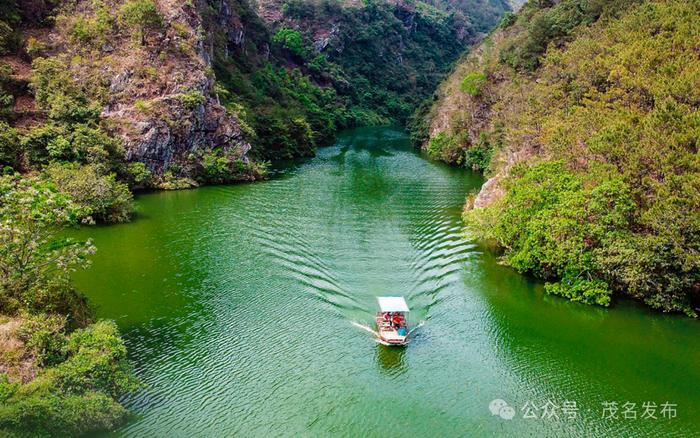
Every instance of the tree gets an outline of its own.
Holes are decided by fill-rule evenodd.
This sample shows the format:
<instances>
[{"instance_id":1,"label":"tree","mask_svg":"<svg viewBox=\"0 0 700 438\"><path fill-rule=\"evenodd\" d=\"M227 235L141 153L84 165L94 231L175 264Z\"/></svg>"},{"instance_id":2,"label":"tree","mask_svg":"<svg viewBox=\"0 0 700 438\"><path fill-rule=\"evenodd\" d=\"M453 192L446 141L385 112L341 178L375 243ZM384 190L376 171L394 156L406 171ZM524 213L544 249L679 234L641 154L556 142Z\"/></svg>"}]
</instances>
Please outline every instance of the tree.
<instances>
[{"instance_id":1,"label":"tree","mask_svg":"<svg viewBox=\"0 0 700 438\"><path fill-rule=\"evenodd\" d=\"M85 304L68 284L70 273L79 267L85 267L88 263L86 256L95 250L90 241L82 242L67 238L59 237L59 227L77 222L84 214L84 210L62 194L51 184L36 178L21 178L17 175L0 176L0 312L11 314L21 310L64 311L63 313L73 314L84 309L70 309L74 305Z\"/></svg>"},{"instance_id":2,"label":"tree","mask_svg":"<svg viewBox=\"0 0 700 438\"><path fill-rule=\"evenodd\" d=\"M159 28L162 24L162 19L154 0L127 0L119 11L119 19L120 23L132 28L136 28L142 45L145 44L145 32L151 29Z\"/></svg>"},{"instance_id":3,"label":"tree","mask_svg":"<svg viewBox=\"0 0 700 438\"><path fill-rule=\"evenodd\" d=\"M273 42L282 46L296 56L303 59L306 54L306 50L303 44L303 40L300 32L296 30L284 27L277 31L273 38Z\"/></svg>"},{"instance_id":4,"label":"tree","mask_svg":"<svg viewBox=\"0 0 700 438\"><path fill-rule=\"evenodd\" d=\"M96 164L80 165L76 163L52 163L44 170L44 175L63 193L83 209L86 219L92 219L102 222L115 223L128 221L133 210L133 196L125 183L117 181L115 174L106 174L102 165Z\"/></svg>"}]
</instances>

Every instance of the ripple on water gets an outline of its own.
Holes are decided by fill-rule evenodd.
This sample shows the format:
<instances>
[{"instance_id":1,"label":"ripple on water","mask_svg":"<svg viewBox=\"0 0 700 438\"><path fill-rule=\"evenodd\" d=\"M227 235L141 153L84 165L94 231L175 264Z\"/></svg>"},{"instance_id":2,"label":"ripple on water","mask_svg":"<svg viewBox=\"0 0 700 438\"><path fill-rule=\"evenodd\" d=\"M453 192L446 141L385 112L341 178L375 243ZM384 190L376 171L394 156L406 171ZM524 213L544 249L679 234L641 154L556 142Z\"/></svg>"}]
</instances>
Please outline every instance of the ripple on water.
<instances>
[{"instance_id":1,"label":"ripple on water","mask_svg":"<svg viewBox=\"0 0 700 438\"><path fill-rule=\"evenodd\" d=\"M491 256L464 239L460 213L465 196L482 182L477 176L424 161L412 150L405 136L390 129L350 131L335 146L319 150L319 157L279 172L273 180L251 185L208 187L194 191L149 195L138 199L143 219L118 228L91 229L99 249L91 275L82 279L82 290L99 290L92 298L109 318L111 311L127 312L120 320L135 368L148 387L125 399L138 417L114 434L122 436L365 436L386 431L406 436L586 436L589 430L598 435L638 436L643 429L633 423L607 424L593 417L573 423L513 422L507 424L487 414L487 403L498 396L515 404L530 398L537 400L575 398L583 404L597 402L598 394L613 396L611 388L650 398L661 397L663 388L674 388L673 380L642 361L630 368L612 352L643 353L646 343L618 342L627 324L614 331L602 331L612 316L547 302L533 283L498 266ZM425 320L406 349L387 348L374 342L372 331L376 295L406 295L414 327ZM692 365L700 362L695 352L670 348L654 356L666 368L686 364L685 375L700 378ZM623 372L655 375L658 383L645 379L646 393L634 392L634 385L617 383ZM669 437L698 423L685 420L648 429ZM688 387L663 395L689 405L699 401ZM674 335L690 346L693 341L662 324L655 338Z\"/></svg>"}]
</instances>

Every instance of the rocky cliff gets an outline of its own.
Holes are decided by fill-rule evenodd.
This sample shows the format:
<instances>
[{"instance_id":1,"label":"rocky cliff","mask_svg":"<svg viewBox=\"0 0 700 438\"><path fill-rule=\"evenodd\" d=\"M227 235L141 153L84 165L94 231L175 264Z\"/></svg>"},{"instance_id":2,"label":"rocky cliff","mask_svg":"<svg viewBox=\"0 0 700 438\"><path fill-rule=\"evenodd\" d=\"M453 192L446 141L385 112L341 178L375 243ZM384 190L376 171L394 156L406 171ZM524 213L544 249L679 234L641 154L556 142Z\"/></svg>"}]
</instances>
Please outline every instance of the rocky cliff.
<instances>
[{"instance_id":1,"label":"rocky cliff","mask_svg":"<svg viewBox=\"0 0 700 438\"><path fill-rule=\"evenodd\" d=\"M163 1L158 4L158 19L142 28L125 25L119 17L119 2L83 2L65 2L50 13L55 17L55 26L28 33L36 35L31 41L33 55L57 60L70 74L77 87L87 90L91 98L97 100L102 107L101 118L108 131L122 140L127 160L144 162L152 172L161 173L173 165L186 166L191 155L207 150L219 148L244 160L250 148L237 117L221 106L213 92L214 79L211 72L212 46L202 34L202 22L197 5Z\"/></svg>"}]
</instances>

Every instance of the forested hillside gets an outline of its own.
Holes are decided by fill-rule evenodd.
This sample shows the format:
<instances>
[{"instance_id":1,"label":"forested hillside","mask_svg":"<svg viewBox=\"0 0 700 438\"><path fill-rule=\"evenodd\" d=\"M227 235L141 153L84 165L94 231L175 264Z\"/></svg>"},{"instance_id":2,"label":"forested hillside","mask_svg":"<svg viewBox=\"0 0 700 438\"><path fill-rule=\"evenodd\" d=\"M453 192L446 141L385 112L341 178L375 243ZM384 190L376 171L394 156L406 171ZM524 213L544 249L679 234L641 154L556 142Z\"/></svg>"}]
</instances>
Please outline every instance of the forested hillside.
<instances>
[{"instance_id":1,"label":"forested hillside","mask_svg":"<svg viewBox=\"0 0 700 438\"><path fill-rule=\"evenodd\" d=\"M65 238L63 227L128 221L132 216L134 190L187 188L205 184L264 179L269 161L310 155L343 127L403 122L422 99L431 94L462 51L494 26L510 6L505 0L469 0L438 2L369 0L362 2L326 0L248 3L244 0L51 0L0 0L0 433L4 436L74 436L114 428L129 416L118 400L136 387L124 344L114 323L95 320L90 304L71 282L71 272L88 266L93 243Z\"/></svg>"},{"instance_id":2,"label":"forested hillside","mask_svg":"<svg viewBox=\"0 0 700 438\"><path fill-rule=\"evenodd\" d=\"M253 154L268 159L284 158L311 154L316 146L329 141L340 128L404 122L422 100L433 92L455 59L484 32L492 28L510 7L503 0L472 0L456 4L447 2L434 5L420 1L384 1L376 0L343 2L332 0L260 1L254 11L245 3L232 2L230 8L219 9L208 20L214 36L214 68L220 97L228 108L242 108L243 117L254 132ZM222 11L245 22L233 35L225 29L231 24L221 21Z\"/></svg>"},{"instance_id":3,"label":"forested hillside","mask_svg":"<svg viewBox=\"0 0 700 438\"><path fill-rule=\"evenodd\" d=\"M631 296L654 308L697 316L700 299L700 102L700 1L585 0L535 1L528 2L518 14L506 17L498 30L461 61L439 91L435 102L424 107L412 122L413 135L433 158L483 171L489 178L479 194L467 202L464 218L474 234L498 245L506 262L518 270L547 280L546 291L577 301L607 306L618 296Z\"/></svg>"}]
</instances>

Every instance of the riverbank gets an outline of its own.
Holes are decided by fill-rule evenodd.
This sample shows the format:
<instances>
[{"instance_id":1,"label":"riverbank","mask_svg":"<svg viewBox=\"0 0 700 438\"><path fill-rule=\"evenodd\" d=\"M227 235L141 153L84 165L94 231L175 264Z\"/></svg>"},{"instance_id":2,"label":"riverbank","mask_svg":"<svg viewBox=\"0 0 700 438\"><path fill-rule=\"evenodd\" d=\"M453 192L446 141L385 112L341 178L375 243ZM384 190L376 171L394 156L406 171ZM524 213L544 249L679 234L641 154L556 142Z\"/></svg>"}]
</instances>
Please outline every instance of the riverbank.
<instances>
[{"instance_id":1,"label":"riverbank","mask_svg":"<svg viewBox=\"0 0 700 438\"><path fill-rule=\"evenodd\" d=\"M464 217L473 234L496 243L503 251L503 260L519 272L530 274L548 282L548 292L574 301L608 307L620 296L631 297L661 312L682 313L696 319L700 311L700 185L700 163L697 158L698 107L697 74L700 63L694 43L700 30L700 12L695 4L681 1L626 0L618 2L528 2L517 15L509 16L489 38L460 62L448 80L440 87L437 98L414 125L416 134L431 157L484 172L490 179L476 198L470 200Z\"/></svg>"},{"instance_id":2,"label":"riverbank","mask_svg":"<svg viewBox=\"0 0 700 438\"><path fill-rule=\"evenodd\" d=\"M3 175L0 179L0 242L2 249L0 253L0 432L9 436L33 436L82 435L89 432L112 429L127 420L127 411L116 399L139 387L126 355L126 348L115 324L109 321L95 321L90 306L83 295L71 285L70 276L74 270L86 267L88 256L94 252L94 247L89 240L79 241L61 236L62 227L74 225L89 213L40 178Z\"/></svg>"},{"instance_id":3,"label":"riverbank","mask_svg":"<svg viewBox=\"0 0 700 438\"><path fill-rule=\"evenodd\" d=\"M98 317L113 319L119 325L138 374L147 387L123 399L137 417L109 436L122 437L182 433L218 435L324 435L339 431L356 436L388 426L398 434L460 436L467 430L480 430L486 434L581 436L594 429L605 435L644 435L684 436L700 427L693 407L700 405L698 376L700 326L692 319L659 314L627 301L611 309L583 306L545 294L542 284L499 264L495 256L465 238L461 214L464 198L484 182L479 174L424 160L410 145L404 132L390 128L366 128L341 133L337 144L319 150L318 156L277 170L270 180L254 184L203 187L195 190L153 193L137 197L138 216L130 223L76 230L72 237L81 240L92 236L98 249L90 271L77 272L72 279L97 307ZM413 325L426 321L406 350L386 349L351 323L372 324L376 294L402 294L408 299ZM658 420L603 419L602 410L605 401L634 402L641 418L642 403L656 403ZM560 407L565 400L577 401L578 417L529 420L522 418L522 408L529 401L540 409L549 399ZM517 417L510 422L490 414L488 406L497 397L517 408ZM676 403L676 418L661 417L661 403ZM377 412L377 405L404 408Z\"/></svg>"}]
</instances>

